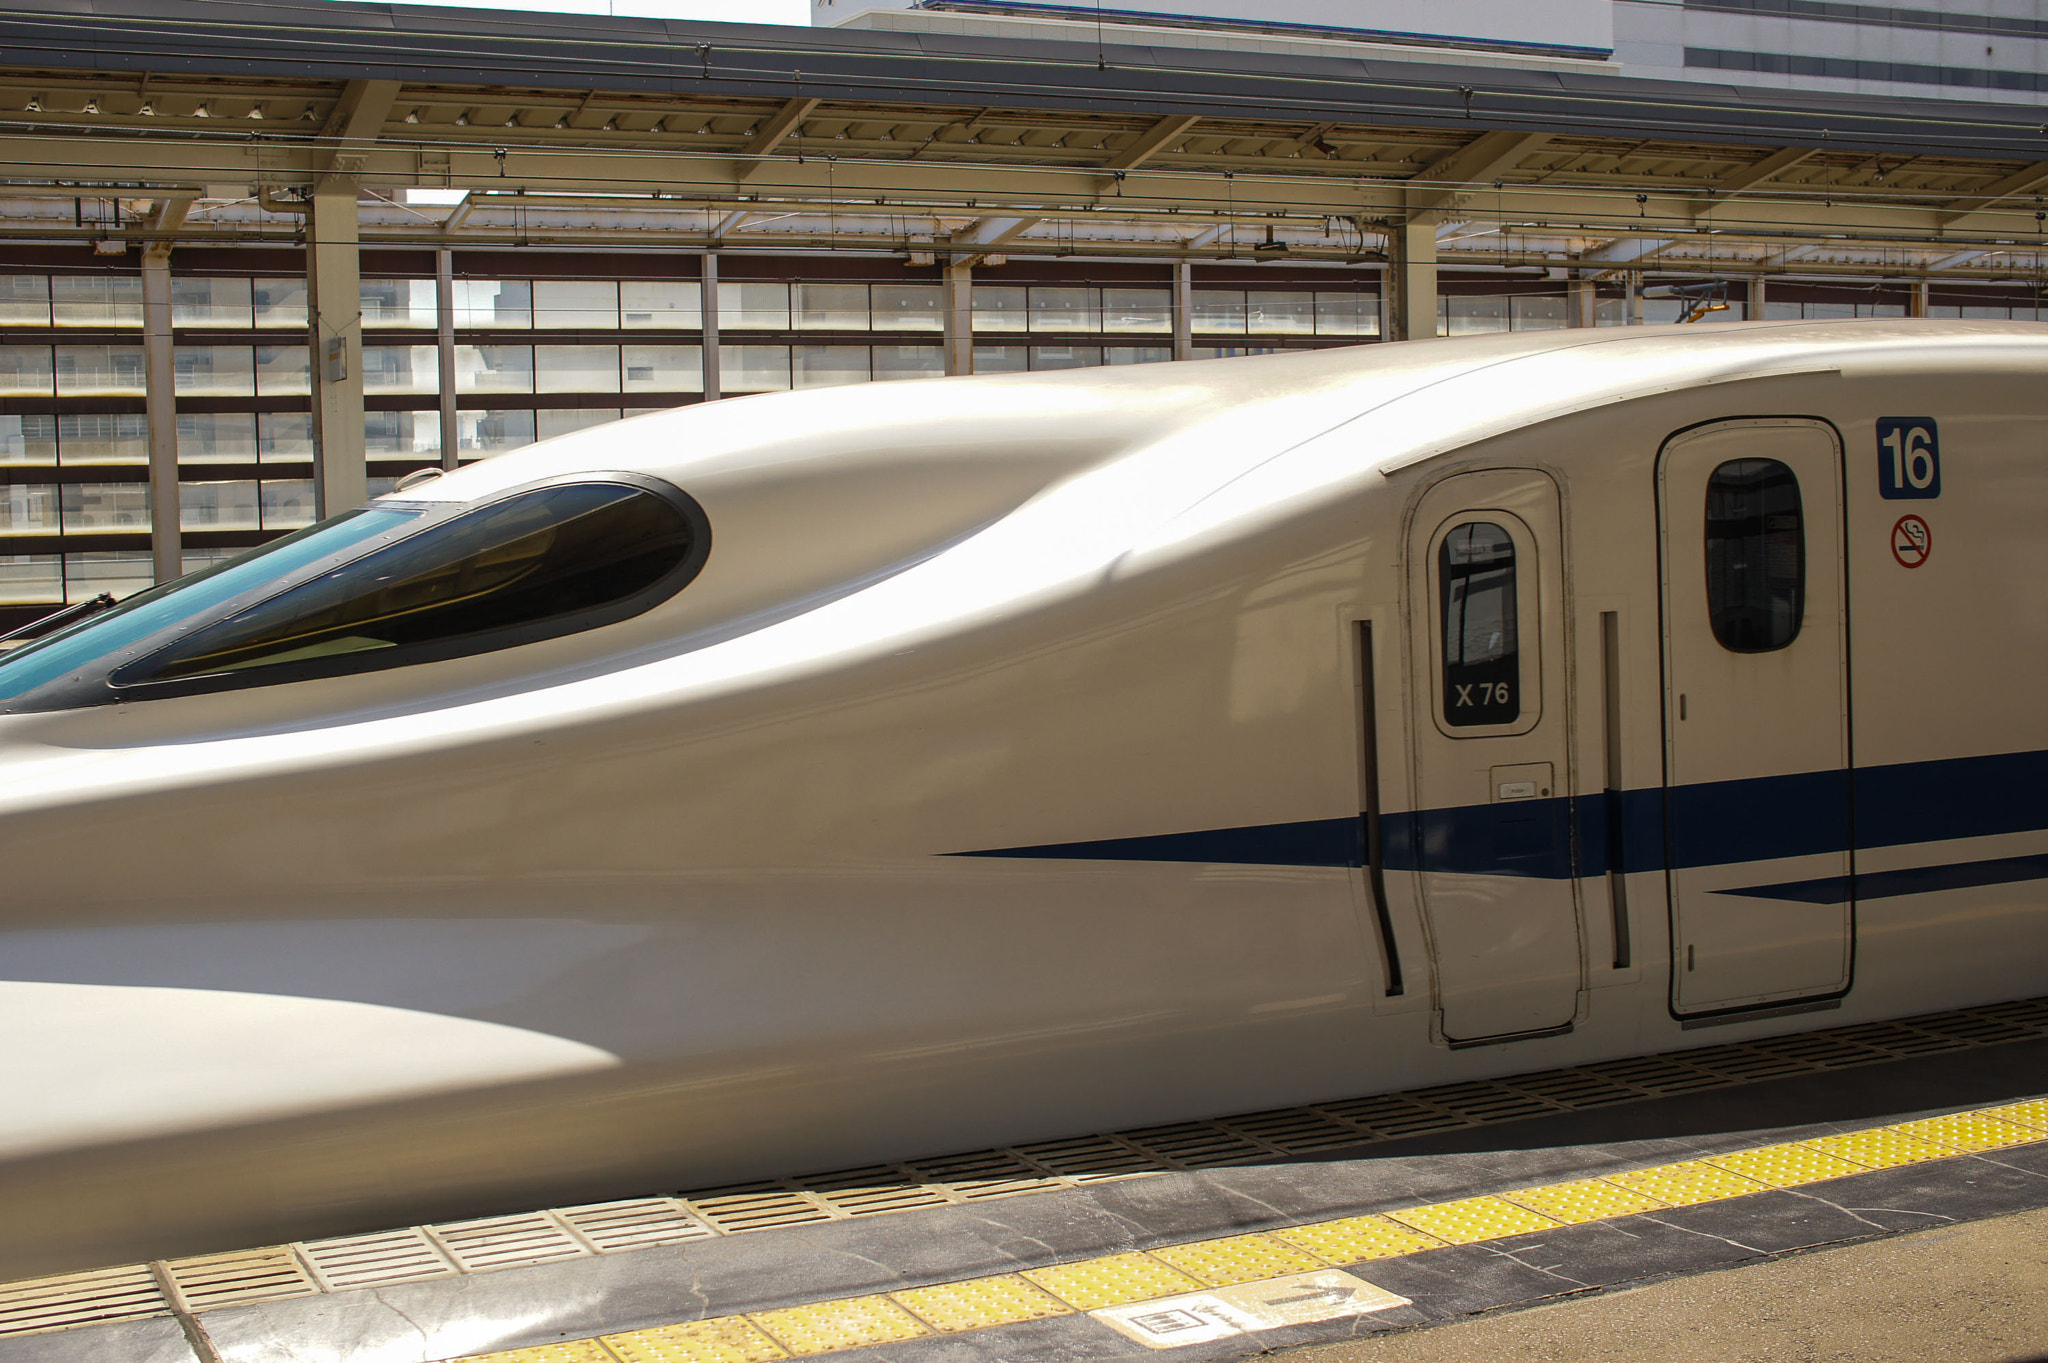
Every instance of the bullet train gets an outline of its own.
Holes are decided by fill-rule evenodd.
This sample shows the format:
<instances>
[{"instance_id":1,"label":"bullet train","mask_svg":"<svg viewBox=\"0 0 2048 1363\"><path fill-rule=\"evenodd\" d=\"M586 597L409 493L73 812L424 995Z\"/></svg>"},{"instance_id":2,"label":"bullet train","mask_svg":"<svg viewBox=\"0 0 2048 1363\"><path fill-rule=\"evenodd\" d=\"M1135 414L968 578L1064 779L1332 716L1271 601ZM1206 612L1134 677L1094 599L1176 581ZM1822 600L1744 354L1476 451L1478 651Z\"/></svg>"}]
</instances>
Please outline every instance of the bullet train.
<instances>
[{"instance_id":1,"label":"bullet train","mask_svg":"<svg viewBox=\"0 0 2048 1363\"><path fill-rule=\"evenodd\" d=\"M2027 996L2048 984L2048 644L2048 327L2017 323L1886 320L1622 329L1443 340L1215 361L799 391L701 405L573 434L424 481L0 655L0 1276L903 1158L1322 1100Z\"/></svg>"}]
</instances>

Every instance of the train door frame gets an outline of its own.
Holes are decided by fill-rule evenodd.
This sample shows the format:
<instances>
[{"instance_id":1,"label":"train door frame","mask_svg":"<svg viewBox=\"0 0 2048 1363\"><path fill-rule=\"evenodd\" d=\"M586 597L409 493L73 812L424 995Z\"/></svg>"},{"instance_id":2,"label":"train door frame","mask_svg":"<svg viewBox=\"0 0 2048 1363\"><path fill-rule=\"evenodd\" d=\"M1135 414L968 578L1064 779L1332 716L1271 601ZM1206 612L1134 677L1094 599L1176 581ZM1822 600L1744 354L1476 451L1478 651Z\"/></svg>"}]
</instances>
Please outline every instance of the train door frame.
<instances>
[{"instance_id":1,"label":"train door frame","mask_svg":"<svg viewBox=\"0 0 2048 1363\"><path fill-rule=\"evenodd\" d=\"M1572 618L1563 481L1548 468L1517 466L1455 470L1427 484L1412 500L1404 523L1404 608L1410 702L1407 730L1412 801L1406 855L1428 951L1434 1039L1457 1048L1568 1032L1584 1015L1587 982L1584 913L1571 811L1578 784ZM1459 691L1445 665L1442 633L1453 596L1444 576L1449 533L1478 524L1512 543L1518 690L1534 692L1502 723L1451 720L1445 707Z\"/></svg>"},{"instance_id":2,"label":"train door frame","mask_svg":"<svg viewBox=\"0 0 2048 1363\"><path fill-rule=\"evenodd\" d=\"M1655 458L1664 858L1670 949L1669 1011L1688 1026L1833 1006L1853 987L1856 955L1854 773L1846 461L1842 434L1831 422L1813 416L1730 416L1690 426L1666 435ZM1707 479L1741 458L1778 461L1794 473L1800 506L1800 617L1789 640L1767 647L1734 648L1714 631L1707 562ZM1707 729L1717 713L1736 714L1738 687L1773 697L1794 696L1771 721ZM1728 691L1717 697L1697 684L1717 664ZM1746 722L1763 711L1753 705L1740 711ZM1712 447L1732 435L1746 443ZM1777 818L1781 804L1797 816ZM1831 598L1832 621L1820 604ZM1831 540L1831 555L1814 551Z\"/></svg>"}]
</instances>

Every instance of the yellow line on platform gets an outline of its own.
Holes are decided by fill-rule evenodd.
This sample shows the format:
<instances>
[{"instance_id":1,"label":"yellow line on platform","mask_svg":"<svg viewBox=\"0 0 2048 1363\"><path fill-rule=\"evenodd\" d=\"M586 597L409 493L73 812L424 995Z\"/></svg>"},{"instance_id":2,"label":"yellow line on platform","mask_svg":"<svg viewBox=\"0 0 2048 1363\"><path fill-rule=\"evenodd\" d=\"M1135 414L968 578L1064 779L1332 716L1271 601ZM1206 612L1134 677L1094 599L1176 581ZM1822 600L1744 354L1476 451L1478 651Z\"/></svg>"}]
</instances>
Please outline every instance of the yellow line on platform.
<instances>
[{"instance_id":1,"label":"yellow line on platform","mask_svg":"<svg viewBox=\"0 0 2048 1363\"><path fill-rule=\"evenodd\" d=\"M1710 1156L1655 1167L1258 1233L1233 1235L956 1282L763 1311L463 1358L457 1363L761 1363L1078 1313L1319 1270L1791 1187L1927 1161L2048 1140L2048 1098Z\"/></svg>"}]
</instances>

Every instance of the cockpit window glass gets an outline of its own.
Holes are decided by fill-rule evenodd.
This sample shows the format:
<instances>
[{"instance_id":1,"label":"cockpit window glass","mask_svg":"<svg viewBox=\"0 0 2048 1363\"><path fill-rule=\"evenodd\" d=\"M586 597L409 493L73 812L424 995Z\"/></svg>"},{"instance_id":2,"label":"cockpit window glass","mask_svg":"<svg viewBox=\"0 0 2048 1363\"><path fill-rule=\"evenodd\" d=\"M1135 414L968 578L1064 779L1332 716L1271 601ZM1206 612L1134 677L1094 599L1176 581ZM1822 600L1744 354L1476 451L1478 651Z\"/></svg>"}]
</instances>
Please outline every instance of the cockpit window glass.
<instances>
[{"instance_id":1,"label":"cockpit window glass","mask_svg":"<svg viewBox=\"0 0 2048 1363\"><path fill-rule=\"evenodd\" d=\"M229 675L285 680L507 646L605 622L590 614L631 602L691 560L699 535L677 501L634 485L592 482L557 485L514 495L411 535L197 631L112 675L116 687Z\"/></svg>"},{"instance_id":2,"label":"cockpit window glass","mask_svg":"<svg viewBox=\"0 0 2048 1363\"><path fill-rule=\"evenodd\" d=\"M1443 540L1438 555L1442 633L1442 706L1446 724L1457 728L1514 723L1521 714L1515 543L1503 526L1489 522L1471 522L1454 527Z\"/></svg>"},{"instance_id":3,"label":"cockpit window glass","mask_svg":"<svg viewBox=\"0 0 2048 1363\"><path fill-rule=\"evenodd\" d=\"M1736 653L1760 653L1784 648L1796 638L1803 620L1804 564L1803 514L1797 477L1788 466L1776 460L1753 458L1725 462L1708 478L1705 511L1706 588L1712 632L1721 646Z\"/></svg>"},{"instance_id":4,"label":"cockpit window glass","mask_svg":"<svg viewBox=\"0 0 2048 1363\"><path fill-rule=\"evenodd\" d=\"M0 702L15 698L71 674L106 665L110 659L142 641L321 560L403 526L421 515L418 508L355 510L307 528L238 557L139 594L109 610L5 655L0 665Z\"/></svg>"}]
</instances>

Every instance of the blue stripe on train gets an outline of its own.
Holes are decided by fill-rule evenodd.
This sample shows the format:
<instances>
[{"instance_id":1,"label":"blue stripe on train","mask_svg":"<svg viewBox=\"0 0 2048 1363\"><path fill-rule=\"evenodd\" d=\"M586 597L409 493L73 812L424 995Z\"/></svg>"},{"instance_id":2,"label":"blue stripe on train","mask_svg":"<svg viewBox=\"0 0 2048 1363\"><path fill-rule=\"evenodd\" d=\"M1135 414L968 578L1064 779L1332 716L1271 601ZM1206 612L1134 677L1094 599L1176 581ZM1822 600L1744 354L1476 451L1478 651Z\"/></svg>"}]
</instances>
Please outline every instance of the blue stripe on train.
<instances>
[{"instance_id":1,"label":"blue stripe on train","mask_svg":"<svg viewBox=\"0 0 2048 1363\"><path fill-rule=\"evenodd\" d=\"M1819 904L1838 904L1854 900L1863 901L1944 890L2048 879L2048 855L2031 855L1914 867L1897 870L1720 890L1719 894Z\"/></svg>"},{"instance_id":2,"label":"blue stripe on train","mask_svg":"<svg viewBox=\"0 0 2048 1363\"><path fill-rule=\"evenodd\" d=\"M1661 788L1391 814L1382 818L1383 864L1389 869L1560 879L1603 875L1616 863L1627 872L1745 863L1803 855L2048 829L2048 753L2039 751L1682 786L1669 792L1673 834L1666 854L1665 793ZM962 852L960 856L1350 867L1365 864L1361 819L1339 818ZM1876 897L2048 877L2048 857L2019 857L1859 876L1856 898ZM1809 902L1844 902L1850 891L1844 877L1721 892Z\"/></svg>"}]
</instances>

